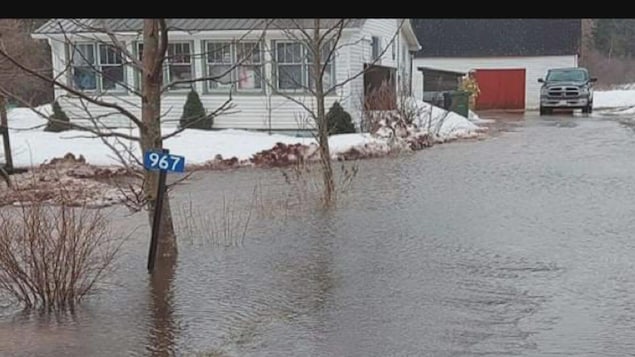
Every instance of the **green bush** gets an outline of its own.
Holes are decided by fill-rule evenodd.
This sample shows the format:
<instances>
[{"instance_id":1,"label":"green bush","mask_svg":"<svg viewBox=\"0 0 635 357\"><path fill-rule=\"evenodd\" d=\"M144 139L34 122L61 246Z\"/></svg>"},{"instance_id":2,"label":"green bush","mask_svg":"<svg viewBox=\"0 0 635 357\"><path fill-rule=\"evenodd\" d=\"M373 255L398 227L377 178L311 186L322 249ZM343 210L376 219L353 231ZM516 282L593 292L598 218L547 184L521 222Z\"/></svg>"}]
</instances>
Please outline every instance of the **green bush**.
<instances>
[{"instance_id":1,"label":"green bush","mask_svg":"<svg viewBox=\"0 0 635 357\"><path fill-rule=\"evenodd\" d=\"M343 108L338 102L334 102L332 106L326 116L329 134L334 134L355 133L355 128L351 118L350 114L346 112Z\"/></svg>"},{"instance_id":2,"label":"green bush","mask_svg":"<svg viewBox=\"0 0 635 357\"><path fill-rule=\"evenodd\" d=\"M60 132L65 131L71 129L70 120L57 101L55 101L52 106L53 112L48 121L44 131L53 132Z\"/></svg>"},{"instance_id":3,"label":"green bush","mask_svg":"<svg viewBox=\"0 0 635 357\"><path fill-rule=\"evenodd\" d=\"M178 125L181 127L209 130L213 128L213 117L208 117L198 94L195 90L191 90L188 94L181 118Z\"/></svg>"}]
</instances>

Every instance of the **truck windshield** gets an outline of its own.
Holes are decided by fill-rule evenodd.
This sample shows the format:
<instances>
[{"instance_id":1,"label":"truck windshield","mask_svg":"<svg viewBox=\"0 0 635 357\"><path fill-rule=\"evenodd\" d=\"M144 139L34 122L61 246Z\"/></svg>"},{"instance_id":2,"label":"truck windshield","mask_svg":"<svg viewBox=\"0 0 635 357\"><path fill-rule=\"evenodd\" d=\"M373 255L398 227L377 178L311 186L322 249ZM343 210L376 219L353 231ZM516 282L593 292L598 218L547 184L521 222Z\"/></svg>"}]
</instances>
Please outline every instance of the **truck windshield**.
<instances>
[{"instance_id":1,"label":"truck windshield","mask_svg":"<svg viewBox=\"0 0 635 357\"><path fill-rule=\"evenodd\" d=\"M569 70L550 70L547 76L547 81L585 81L588 79L588 75L586 71L574 69Z\"/></svg>"}]
</instances>

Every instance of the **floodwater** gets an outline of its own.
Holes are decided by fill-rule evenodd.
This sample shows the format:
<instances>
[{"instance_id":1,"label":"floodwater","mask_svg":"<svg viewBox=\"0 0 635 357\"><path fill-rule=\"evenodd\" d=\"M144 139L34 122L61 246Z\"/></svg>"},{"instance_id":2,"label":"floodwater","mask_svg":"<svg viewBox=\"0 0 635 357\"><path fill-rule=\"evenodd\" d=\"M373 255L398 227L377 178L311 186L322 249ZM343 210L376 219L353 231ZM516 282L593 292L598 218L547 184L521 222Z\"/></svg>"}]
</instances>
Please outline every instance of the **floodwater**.
<instances>
[{"instance_id":1,"label":"floodwater","mask_svg":"<svg viewBox=\"0 0 635 357\"><path fill-rule=\"evenodd\" d=\"M283 205L261 197L277 197L272 192L294 193L298 184L286 184L279 170L247 170L201 173L173 194L173 205L182 223L190 218L189 228L181 228L180 254L177 268L161 271L165 283L152 282L144 269L149 235L143 214L129 216L121 207L110 211L117 232L124 233L137 229L125 245L114 275L73 314L46 316L17 312L11 307L0 308L0 356L488 356L635 356L635 129L616 120L581 116L517 117L501 113L497 133L486 140L441 145L404 157L360 161L358 174L335 210L327 211ZM258 208L248 212L241 208L258 200ZM232 218L220 220L220 211Z\"/></svg>"}]
</instances>

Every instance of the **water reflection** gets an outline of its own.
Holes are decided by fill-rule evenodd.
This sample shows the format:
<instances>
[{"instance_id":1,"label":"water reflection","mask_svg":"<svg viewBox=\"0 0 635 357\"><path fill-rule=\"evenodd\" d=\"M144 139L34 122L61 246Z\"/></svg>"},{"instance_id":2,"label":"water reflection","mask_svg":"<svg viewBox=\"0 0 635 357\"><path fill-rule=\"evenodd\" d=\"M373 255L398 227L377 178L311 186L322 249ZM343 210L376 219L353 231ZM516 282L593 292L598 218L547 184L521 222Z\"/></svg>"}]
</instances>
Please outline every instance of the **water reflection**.
<instances>
[{"instance_id":1,"label":"water reflection","mask_svg":"<svg viewBox=\"0 0 635 357\"><path fill-rule=\"evenodd\" d=\"M175 353L175 342L178 331L175 324L174 315L174 301L173 282L177 265L175 260L163 258L158 260L154 271L149 277L149 290L150 322L148 340L146 348L152 357L160 357L173 356Z\"/></svg>"}]
</instances>

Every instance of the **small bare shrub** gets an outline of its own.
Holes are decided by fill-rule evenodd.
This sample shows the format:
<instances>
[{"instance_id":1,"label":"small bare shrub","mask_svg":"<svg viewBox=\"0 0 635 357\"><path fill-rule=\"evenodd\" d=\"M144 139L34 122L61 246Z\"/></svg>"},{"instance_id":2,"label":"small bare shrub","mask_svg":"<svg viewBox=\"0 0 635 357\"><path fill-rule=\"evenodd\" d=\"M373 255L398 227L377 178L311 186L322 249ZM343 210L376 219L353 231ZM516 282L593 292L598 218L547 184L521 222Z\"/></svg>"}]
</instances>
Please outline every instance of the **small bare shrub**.
<instances>
[{"instance_id":1,"label":"small bare shrub","mask_svg":"<svg viewBox=\"0 0 635 357\"><path fill-rule=\"evenodd\" d=\"M253 204L241 205L237 199L227 200L226 196L223 195L220 209L202 209L194 207L191 200L184 204L175 208L175 227L178 235L191 243L201 243L224 247L239 246L243 244L251 220Z\"/></svg>"},{"instance_id":2,"label":"small bare shrub","mask_svg":"<svg viewBox=\"0 0 635 357\"><path fill-rule=\"evenodd\" d=\"M394 112L396 102L395 95L395 91L386 80L380 86L361 98L362 109L361 130L363 132L375 133L381 126L381 121L385 119L386 113Z\"/></svg>"},{"instance_id":3,"label":"small bare shrub","mask_svg":"<svg viewBox=\"0 0 635 357\"><path fill-rule=\"evenodd\" d=\"M299 161L289 168L281 171L285 182L290 188L287 192L287 207L306 207L308 203L319 203L323 205L327 204L321 198L321 171L314 168L318 167L304 161ZM343 163L340 168L340 172L337 176L336 189L336 195L343 195L351 186L358 172L358 165L352 164L350 168Z\"/></svg>"},{"instance_id":4,"label":"small bare shrub","mask_svg":"<svg viewBox=\"0 0 635 357\"><path fill-rule=\"evenodd\" d=\"M47 206L41 201L31 201L29 205L10 210L4 209L0 211L0 293L23 305L25 309L38 308L47 311L72 309L88 294L94 289L95 285L108 271L120 246L110 236L107 221L101 210L83 207L71 207L65 204L58 206Z\"/></svg>"}]
</instances>

